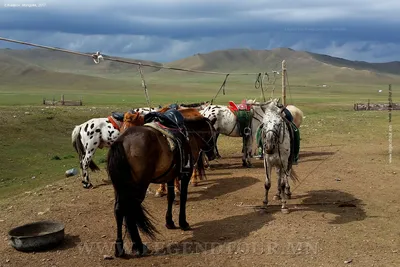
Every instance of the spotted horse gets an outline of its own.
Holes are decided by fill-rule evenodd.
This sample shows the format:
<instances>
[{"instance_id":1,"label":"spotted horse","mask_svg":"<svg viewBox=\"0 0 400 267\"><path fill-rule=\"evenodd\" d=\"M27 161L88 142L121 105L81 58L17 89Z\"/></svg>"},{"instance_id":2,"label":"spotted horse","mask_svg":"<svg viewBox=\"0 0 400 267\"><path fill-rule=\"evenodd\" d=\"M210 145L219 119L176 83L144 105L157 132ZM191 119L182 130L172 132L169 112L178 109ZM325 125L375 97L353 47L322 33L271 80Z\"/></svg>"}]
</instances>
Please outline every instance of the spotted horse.
<instances>
[{"instance_id":1,"label":"spotted horse","mask_svg":"<svg viewBox=\"0 0 400 267\"><path fill-rule=\"evenodd\" d=\"M98 166L93 162L93 157L97 148L110 147L113 142L117 139L120 134L120 130L123 120L124 113L113 112L112 115L105 118L93 118L81 124L74 127L71 137L72 139L72 144L79 156L80 166L82 174L82 179L83 187L87 189L93 187L92 183L90 182L88 168L95 172L100 170Z\"/></svg>"},{"instance_id":2,"label":"spotted horse","mask_svg":"<svg viewBox=\"0 0 400 267\"><path fill-rule=\"evenodd\" d=\"M252 156L252 150L253 142L257 129L261 123L264 113L261 108L262 104L254 104L255 100L243 100L241 104L237 105L233 102L229 102L229 106L221 105L208 105L204 110L200 111L203 116L211 120L216 119L214 127L218 134L217 135L221 134L232 137L242 137L242 141L243 145L242 150L243 155L242 158L242 165L246 167L252 167L250 160ZM217 157L221 157L216 146Z\"/></svg>"}]
</instances>

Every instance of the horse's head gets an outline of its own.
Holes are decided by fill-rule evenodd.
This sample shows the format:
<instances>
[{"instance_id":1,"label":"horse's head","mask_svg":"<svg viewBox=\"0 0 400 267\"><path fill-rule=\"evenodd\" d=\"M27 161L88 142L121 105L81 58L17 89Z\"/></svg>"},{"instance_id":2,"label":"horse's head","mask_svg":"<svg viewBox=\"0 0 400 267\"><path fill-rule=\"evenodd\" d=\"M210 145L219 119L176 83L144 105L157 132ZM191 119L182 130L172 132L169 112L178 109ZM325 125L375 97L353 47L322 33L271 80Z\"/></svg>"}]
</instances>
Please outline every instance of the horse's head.
<instances>
[{"instance_id":1,"label":"horse's head","mask_svg":"<svg viewBox=\"0 0 400 267\"><path fill-rule=\"evenodd\" d=\"M134 126L140 126L144 125L144 116L137 112L133 113L128 112L124 114L123 126L122 124L120 131L121 133L125 131L128 128Z\"/></svg>"},{"instance_id":2,"label":"horse's head","mask_svg":"<svg viewBox=\"0 0 400 267\"><path fill-rule=\"evenodd\" d=\"M273 106L269 106L269 109L267 109L263 118L263 131L264 149L266 154L273 154L278 144L279 146L281 132L283 127L284 127L283 123L284 123L282 118L277 107Z\"/></svg>"},{"instance_id":3,"label":"horse's head","mask_svg":"<svg viewBox=\"0 0 400 267\"><path fill-rule=\"evenodd\" d=\"M216 150L215 146L216 144L216 136L217 134L214 128L214 125L217 119L210 120L202 116L201 117L197 117L185 118L185 124L192 137L196 140L200 149L204 152L209 160L214 160L216 157Z\"/></svg>"}]
</instances>

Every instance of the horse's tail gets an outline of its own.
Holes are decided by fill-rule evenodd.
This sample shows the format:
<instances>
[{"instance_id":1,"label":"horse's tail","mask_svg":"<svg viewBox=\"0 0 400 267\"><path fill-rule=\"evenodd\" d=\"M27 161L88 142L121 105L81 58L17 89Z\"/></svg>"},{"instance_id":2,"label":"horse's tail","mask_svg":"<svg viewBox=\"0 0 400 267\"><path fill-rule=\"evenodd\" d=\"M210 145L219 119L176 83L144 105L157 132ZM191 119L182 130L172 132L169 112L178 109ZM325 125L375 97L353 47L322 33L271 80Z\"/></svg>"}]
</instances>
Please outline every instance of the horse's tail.
<instances>
[{"instance_id":1,"label":"horse's tail","mask_svg":"<svg viewBox=\"0 0 400 267\"><path fill-rule=\"evenodd\" d=\"M75 126L71 136L72 141L72 145L75 149L79 156L80 161L82 160L85 154L85 149L81 140L81 133L80 135L81 126L79 125L77 126ZM91 160L89 164L89 168L93 171L100 171L99 167Z\"/></svg>"},{"instance_id":2,"label":"horse's tail","mask_svg":"<svg viewBox=\"0 0 400 267\"><path fill-rule=\"evenodd\" d=\"M290 177L294 182L298 182L299 180L299 178L297 174L293 168L292 169L290 172Z\"/></svg>"},{"instance_id":3,"label":"horse's tail","mask_svg":"<svg viewBox=\"0 0 400 267\"><path fill-rule=\"evenodd\" d=\"M197 169L199 173L200 179L201 180L207 180L205 169L204 163L204 159L205 155L203 151L200 151L198 160L197 161Z\"/></svg>"},{"instance_id":4,"label":"horse's tail","mask_svg":"<svg viewBox=\"0 0 400 267\"><path fill-rule=\"evenodd\" d=\"M126 156L122 141L116 141L111 146L108 153L107 162L107 168L109 177L113 184L114 189L118 198L118 205L123 215L127 221L135 222L136 225L140 230L151 238L155 238L155 233L159 233L148 216L148 211L142 206L141 201L137 196L136 192L138 191L137 187L133 181L132 176L131 167ZM130 228L130 225L126 226Z\"/></svg>"}]
</instances>

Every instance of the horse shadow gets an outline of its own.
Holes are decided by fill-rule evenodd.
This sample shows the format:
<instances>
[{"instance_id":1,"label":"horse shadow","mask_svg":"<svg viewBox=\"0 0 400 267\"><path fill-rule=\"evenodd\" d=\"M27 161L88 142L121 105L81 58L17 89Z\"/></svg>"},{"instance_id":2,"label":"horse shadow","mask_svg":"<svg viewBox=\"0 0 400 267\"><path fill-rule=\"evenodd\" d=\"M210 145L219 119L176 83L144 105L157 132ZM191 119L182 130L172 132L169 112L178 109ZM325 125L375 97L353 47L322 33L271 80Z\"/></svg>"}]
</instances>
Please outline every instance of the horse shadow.
<instances>
[{"instance_id":1,"label":"horse shadow","mask_svg":"<svg viewBox=\"0 0 400 267\"><path fill-rule=\"evenodd\" d=\"M337 190L317 190L313 191L310 191L302 195L293 195L291 199L301 199L300 204L293 204L297 207L293 210L297 212L302 211L313 211L322 214L318 219L308 213L303 215L303 219L318 220L326 221L330 224L344 224L355 221L360 221L366 219L367 215L363 207L365 204L360 199L356 198L351 194Z\"/></svg>"},{"instance_id":2,"label":"horse shadow","mask_svg":"<svg viewBox=\"0 0 400 267\"><path fill-rule=\"evenodd\" d=\"M273 220L273 213L261 213L256 211L252 211L245 214L232 216L219 220L213 220L202 222L192 225L193 231L193 236L172 244L161 244L162 246L152 251L152 255L157 256L175 254L187 254L200 253L214 249L219 250L226 248L232 250L231 253L238 250L237 244L232 242L248 237L251 233L260 229Z\"/></svg>"},{"instance_id":3,"label":"horse shadow","mask_svg":"<svg viewBox=\"0 0 400 267\"><path fill-rule=\"evenodd\" d=\"M187 193L191 196L188 197L188 202L205 200L217 198L222 196L228 193L231 193L236 191L253 185L260 182L260 180L253 177L244 176L242 177L235 177L213 180L205 180L209 183L207 189L199 191L190 191ZM199 194L199 196L192 196L195 194ZM202 183L203 186L203 180Z\"/></svg>"},{"instance_id":4,"label":"horse shadow","mask_svg":"<svg viewBox=\"0 0 400 267\"><path fill-rule=\"evenodd\" d=\"M302 158L306 157L323 156L330 156L335 154L337 152L329 151L324 151L326 152L322 151L321 152L307 151L302 151L301 153L300 151L299 157Z\"/></svg>"}]
</instances>

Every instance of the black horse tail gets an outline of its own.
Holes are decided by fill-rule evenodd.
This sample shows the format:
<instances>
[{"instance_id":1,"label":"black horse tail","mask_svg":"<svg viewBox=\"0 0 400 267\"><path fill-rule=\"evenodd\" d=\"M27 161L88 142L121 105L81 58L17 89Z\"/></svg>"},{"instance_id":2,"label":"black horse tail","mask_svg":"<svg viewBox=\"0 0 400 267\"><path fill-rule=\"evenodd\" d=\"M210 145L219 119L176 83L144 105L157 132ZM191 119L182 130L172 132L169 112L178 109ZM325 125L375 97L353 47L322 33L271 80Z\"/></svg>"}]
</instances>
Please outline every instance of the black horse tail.
<instances>
[{"instance_id":1,"label":"black horse tail","mask_svg":"<svg viewBox=\"0 0 400 267\"><path fill-rule=\"evenodd\" d=\"M199 173L200 179L201 180L207 180L205 169L204 162L205 153L202 151L200 151L199 156L197 162L197 169Z\"/></svg>"},{"instance_id":2,"label":"black horse tail","mask_svg":"<svg viewBox=\"0 0 400 267\"><path fill-rule=\"evenodd\" d=\"M81 136L80 131L81 127L80 126L76 126L73 131L72 136L72 145L75 149L79 156L79 160L82 161L86 152L82 142L81 140ZM100 171L100 168L91 160L89 163L89 167L93 172L98 171ZM82 168L82 163L81 166Z\"/></svg>"},{"instance_id":3,"label":"black horse tail","mask_svg":"<svg viewBox=\"0 0 400 267\"><path fill-rule=\"evenodd\" d=\"M159 233L148 216L149 214L147 210L141 204L142 200L137 198L138 187L134 182L132 176L131 167L127 159L122 141L116 141L111 146L108 153L107 164L107 169L109 177L112 182L118 201L119 208L125 219L127 221L135 222L137 227L146 235L153 239L155 238L155 233ZM130 224L126 225L129 229Z\"/></svg>"}]
</instances>

